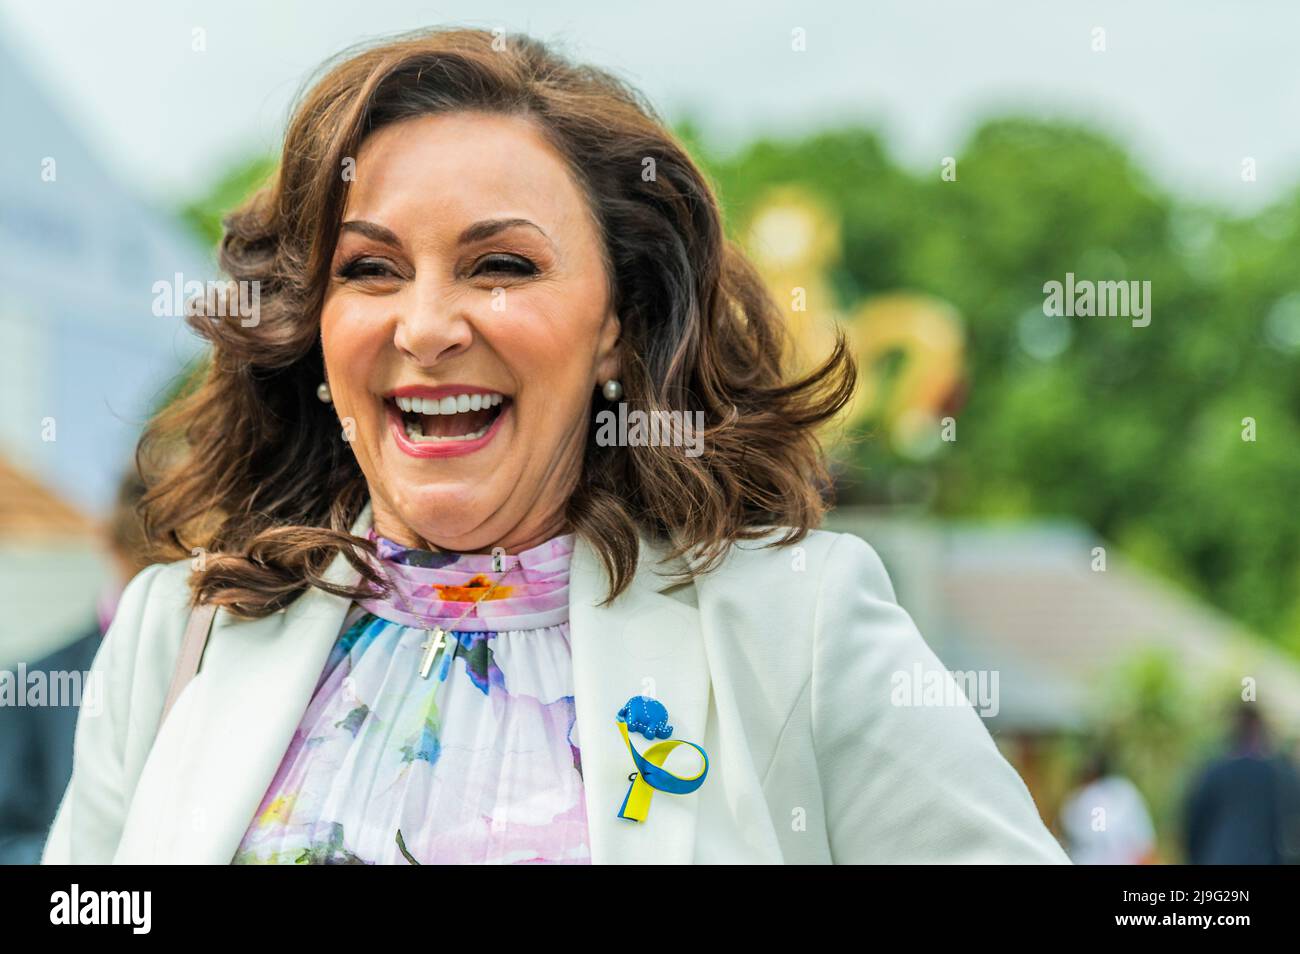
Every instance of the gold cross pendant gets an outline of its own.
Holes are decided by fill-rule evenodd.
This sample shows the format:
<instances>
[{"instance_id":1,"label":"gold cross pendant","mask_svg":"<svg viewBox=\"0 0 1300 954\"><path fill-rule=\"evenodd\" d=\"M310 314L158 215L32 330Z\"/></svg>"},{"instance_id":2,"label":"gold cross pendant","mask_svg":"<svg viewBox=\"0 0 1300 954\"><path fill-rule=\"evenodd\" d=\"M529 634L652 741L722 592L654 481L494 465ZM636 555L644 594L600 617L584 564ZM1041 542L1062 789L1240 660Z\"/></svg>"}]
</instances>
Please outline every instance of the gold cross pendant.
<instances>
[{"instance_id":1,"label":"gold cross pendant","mask_svg":"<svg viewBox=\"0 0 1300 954\"><path fill-rule=\"evenodd\" d=\"M424 650L419 671L421 678L428 679L438 651L446 647L449 633L441 627L436 627L429 632L429 639L420 647Z\"/></svg>"}]
</instances>

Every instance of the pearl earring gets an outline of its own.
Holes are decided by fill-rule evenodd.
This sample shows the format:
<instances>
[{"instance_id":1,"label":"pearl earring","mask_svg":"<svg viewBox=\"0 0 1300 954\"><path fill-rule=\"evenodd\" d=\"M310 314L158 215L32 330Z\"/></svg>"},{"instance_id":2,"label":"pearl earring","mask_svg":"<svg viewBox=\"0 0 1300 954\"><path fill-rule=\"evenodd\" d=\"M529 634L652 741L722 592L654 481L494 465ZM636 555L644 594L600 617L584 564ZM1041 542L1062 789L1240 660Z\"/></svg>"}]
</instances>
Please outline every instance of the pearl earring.
<instances>
[{"instance_id":1,"label":"pearl earring","mask_svg":"<svg viewBox=\"0 0 1300 954\"><path fill-rule=\"evenodd\" d=\"M324 403L328 404L332 403L332 395L329 386L327 382L322 382L318 387L316 393L319 400Z\"/></svg>"},{"instance_id":2,"label":"pearl earring","mask_svg":"<svg viewBox=\"0 0 1300 954\"><path fill-rule=\"evenodd\" d=\"M623 393L623 389L620 381L612 378L605 382L602 388L602 392L605 399L612 402L620 399Z\"/></svg>"}]
</instances>

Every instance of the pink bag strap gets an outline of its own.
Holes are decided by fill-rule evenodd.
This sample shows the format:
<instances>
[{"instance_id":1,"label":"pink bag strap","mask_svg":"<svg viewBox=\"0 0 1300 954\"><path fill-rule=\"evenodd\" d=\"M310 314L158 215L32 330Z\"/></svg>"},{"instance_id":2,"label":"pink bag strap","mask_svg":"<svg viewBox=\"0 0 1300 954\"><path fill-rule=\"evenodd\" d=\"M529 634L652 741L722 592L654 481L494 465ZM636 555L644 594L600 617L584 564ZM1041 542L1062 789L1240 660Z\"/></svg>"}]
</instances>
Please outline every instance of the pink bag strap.
<instances>
[{"instance_id":1,"label":"pink bag strap","mask_svg":"<svg viewBox=\"0 0 1300 954\"><path fill-rule=\"evenodd\" d=\"M188 620L172 679L164 704L159 724L161 726L182 691L198 672L207 643L217 608L217 604L198 604L192 610Z\"/></svg>"}]
</instances>

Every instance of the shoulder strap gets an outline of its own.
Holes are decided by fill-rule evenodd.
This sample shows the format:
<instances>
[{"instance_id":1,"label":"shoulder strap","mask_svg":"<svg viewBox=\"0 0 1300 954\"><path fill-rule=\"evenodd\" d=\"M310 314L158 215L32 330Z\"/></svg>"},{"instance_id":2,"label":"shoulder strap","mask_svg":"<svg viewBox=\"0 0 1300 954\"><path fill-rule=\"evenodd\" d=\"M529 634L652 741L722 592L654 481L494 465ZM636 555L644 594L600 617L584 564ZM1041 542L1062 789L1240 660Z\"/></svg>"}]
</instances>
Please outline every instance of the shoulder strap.
<instances>
[{"instance_id":1,"label":"shoulder strap","mask_svg":"<svg viewBox=\"0 0 1300 954\"><path fill-rule=\"evenodd\" d=\"M172 679L164 704L159 724L161 726L181 692L197 673L204 653L218 605L200 603L193 608L188 620Z\"/></svg>"}]
</instances>

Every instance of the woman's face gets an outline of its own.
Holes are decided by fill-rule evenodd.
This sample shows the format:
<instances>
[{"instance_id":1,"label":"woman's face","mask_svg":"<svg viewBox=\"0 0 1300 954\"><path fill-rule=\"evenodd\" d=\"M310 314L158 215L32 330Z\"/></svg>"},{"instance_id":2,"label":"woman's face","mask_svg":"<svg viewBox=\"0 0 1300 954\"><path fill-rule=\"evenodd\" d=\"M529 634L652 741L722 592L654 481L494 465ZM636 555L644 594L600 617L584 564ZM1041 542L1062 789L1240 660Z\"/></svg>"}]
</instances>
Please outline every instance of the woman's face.
<instances>
[{"instance_id":1,"label":"woman's face","mask_svg":"<svg viewBox=\"0 0 1300 954\"><path fill-rule=\"evenodd\" d=\"M458 113L423 117L386 127L366 140L358 154L320 321L325 363L333 402L370 489L377 532L409 546L427 542L448 550L524 549L561 531L565 504L578 480L591 403L596 386L617 373L618 320L611 310L600 235L587 203L560 156L526 118L481 113Z\"/></svg>"}]
</instances>

